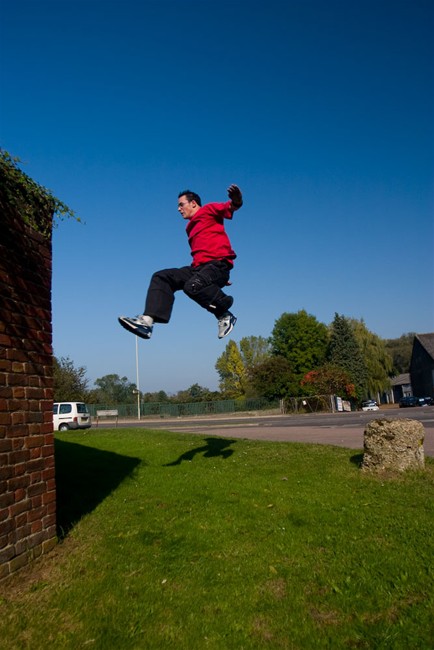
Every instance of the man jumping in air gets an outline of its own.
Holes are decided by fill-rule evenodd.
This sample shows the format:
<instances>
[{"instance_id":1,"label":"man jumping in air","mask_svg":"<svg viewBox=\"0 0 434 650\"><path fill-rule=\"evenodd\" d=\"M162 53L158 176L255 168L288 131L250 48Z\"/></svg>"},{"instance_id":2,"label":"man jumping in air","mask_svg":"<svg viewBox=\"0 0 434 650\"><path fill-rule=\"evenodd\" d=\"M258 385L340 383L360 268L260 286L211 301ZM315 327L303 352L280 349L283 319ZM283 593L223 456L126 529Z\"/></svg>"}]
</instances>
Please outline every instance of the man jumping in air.
<instances>
[{"instance_id":1,"label":"man jumping in air","mask_svg":"<svg viewBox=\"0 0 434 650\"><path fill-rule=\"evenodd\" d=\"M154 323L168 323L170 319L176 291L183 290L185 294L215 316L218 321L218 338L222 338L231 332L236 322L236 318L229 310L233 303L233 298L222 291L222 287L227 285L236 255L232 248L224 227L224 219L232 219L233 213L243 205L242 193L238 187L233 184L227 189L229 201L222 203L210 203L202 206L200 196L189 190L181 191L178 197L178 210L187 223L186 230L193 260L191 265L179 268L164 269L153 274L147 293L144 314L133 318L119 317L119 322L124 328L142 338L147 339L151 337Z\"/></svg>"}]
</instances>

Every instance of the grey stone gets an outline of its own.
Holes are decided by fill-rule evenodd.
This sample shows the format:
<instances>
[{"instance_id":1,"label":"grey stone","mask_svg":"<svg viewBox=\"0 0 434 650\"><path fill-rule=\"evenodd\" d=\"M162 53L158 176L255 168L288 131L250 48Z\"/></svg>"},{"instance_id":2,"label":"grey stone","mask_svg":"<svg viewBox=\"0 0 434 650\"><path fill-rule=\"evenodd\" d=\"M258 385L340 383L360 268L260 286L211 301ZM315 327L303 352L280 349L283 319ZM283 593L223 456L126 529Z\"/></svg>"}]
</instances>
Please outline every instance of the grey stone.
<instances>
[{"instance_id":1,"label":"grey stone","mask_svg":"<svg viewBox=\"0 0 434 650\"><path fill-rule=\"evenodd\" d=\"M401 472L408 470L419 470L424 469L425 463L423 443L425 436L425 431L421 422L409 419L381 419L370 421L364 432L364 455L362 465L362 470L381 471L389 470Z\"/></svg>"}]
</instances>

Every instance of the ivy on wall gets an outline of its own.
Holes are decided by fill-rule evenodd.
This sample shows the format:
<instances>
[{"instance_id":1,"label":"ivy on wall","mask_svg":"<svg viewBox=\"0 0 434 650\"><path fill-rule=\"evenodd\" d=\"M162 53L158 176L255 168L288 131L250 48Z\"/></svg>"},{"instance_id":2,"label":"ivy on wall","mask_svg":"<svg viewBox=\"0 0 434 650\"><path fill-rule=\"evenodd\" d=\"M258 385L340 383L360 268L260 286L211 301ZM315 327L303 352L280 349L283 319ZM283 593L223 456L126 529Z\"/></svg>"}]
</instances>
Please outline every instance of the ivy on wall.
<instances>
[{"instance_id":1,"label":"ivy on wall","mask_svg":"<svg viewBox=\"0 0 434 650\"><path fill-rule=\"evenodd\" d=\"M61 220L71 217L77 221L81 221L68 206L53 195L51 191L36 182L24 173L18 166L20 159L12 156L6 151L0 148L0 204L2 209L13 209L29 225L42 234L50 236L52 227L56 225L56 219Z\"/></svg>"}]
</instances>

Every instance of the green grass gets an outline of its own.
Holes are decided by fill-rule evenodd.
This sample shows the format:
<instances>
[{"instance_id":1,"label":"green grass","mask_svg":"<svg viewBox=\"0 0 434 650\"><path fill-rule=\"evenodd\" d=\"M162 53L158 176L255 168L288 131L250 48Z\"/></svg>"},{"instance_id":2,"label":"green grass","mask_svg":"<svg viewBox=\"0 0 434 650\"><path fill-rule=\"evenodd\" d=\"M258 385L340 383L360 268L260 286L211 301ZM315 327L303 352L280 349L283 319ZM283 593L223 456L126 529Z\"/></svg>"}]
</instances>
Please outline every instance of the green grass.
<instances>
[{"instance_id":1,"label":"green grass","mask_svg":"<svg viewBox=\"0 0 434 650\"><path fill-rule=\"evenodd\" d=\"M428 458L426 472L376 478L360 472L361 455L352 450L316 445L237 440L134 429L111 430L58 434L56 446L60 543L54 553L37 561L32 569L21 572L0 585L0 649L72 648L177 650L278 648L303 649L322 648L423 649L434 648L434 534L434 462Z\"/></svg>"}]
</instances>

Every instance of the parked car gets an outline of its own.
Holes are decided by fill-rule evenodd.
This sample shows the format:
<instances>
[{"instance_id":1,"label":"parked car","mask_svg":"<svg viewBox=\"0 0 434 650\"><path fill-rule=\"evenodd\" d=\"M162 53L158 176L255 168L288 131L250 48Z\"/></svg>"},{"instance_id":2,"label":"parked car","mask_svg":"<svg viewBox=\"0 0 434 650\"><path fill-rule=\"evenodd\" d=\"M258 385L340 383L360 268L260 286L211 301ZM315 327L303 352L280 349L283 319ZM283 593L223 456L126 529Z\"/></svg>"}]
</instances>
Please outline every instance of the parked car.
<instances>
[{"instance_id":1,"label":"parked car","mask_svg":"<svg viewBox=\"0 0 434 650\"><path fill-rule=\"evenodd\" d=\"M420 397L419 399L418 397L419 404L420 406L433 405L434 405L434 399L431 397Z\"/></svg>"},{"instance_id":2,"label":"parked car","mask_svg":"<svg viewBox=\"0 0 434 650\"><path fill-rule=\"evenodd\" d=\"M421 405L419 404L419 400L417 397L413 396L406 396L401 398L399 402L399 406L400 408L409 407L415 407Z\"/></svg>"},{"instance_id":3,"label":"parked car","mask_svg":"<svg viewBox=\"0 0 434 650\"><path fill-rule=\"evenodd\" d=\"M91 427L91 417L88 408L84 402L57 402L53 404L53 424L54 430L64 431L78 429L86 429Z\"/></svg>"},{"instance_id":4,"label":"parked car","mask_svg":"<svg viewBox=\"0 0 434 650\"><path fill-rule=\"evenodd\" d=\"M365 411L375 411L379 410L379 406L375 400L370 399L362 402L362 410Z\"/></svg>"}]
</instances>

